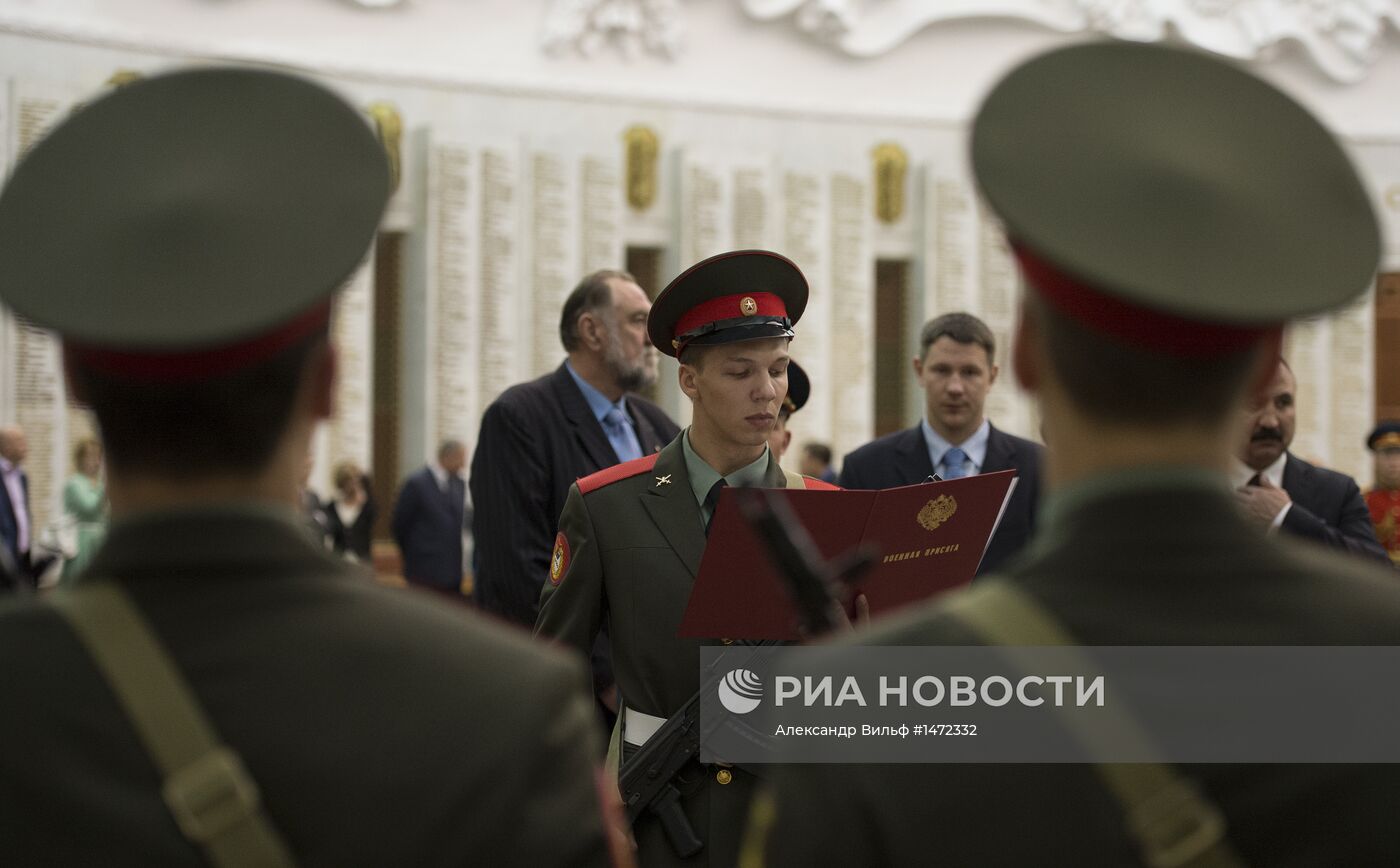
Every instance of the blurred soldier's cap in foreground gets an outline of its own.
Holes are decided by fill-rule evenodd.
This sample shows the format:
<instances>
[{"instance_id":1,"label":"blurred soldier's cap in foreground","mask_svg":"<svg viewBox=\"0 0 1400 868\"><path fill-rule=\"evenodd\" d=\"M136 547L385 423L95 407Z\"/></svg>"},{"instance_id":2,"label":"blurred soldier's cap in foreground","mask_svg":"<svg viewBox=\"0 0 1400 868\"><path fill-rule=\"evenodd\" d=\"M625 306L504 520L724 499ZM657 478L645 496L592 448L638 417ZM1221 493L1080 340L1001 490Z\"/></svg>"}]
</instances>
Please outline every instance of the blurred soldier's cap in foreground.
<instances>
[{"instance_id":1,"label":"blurred soldier's cap in foreground","mask_svg":"<svg viewBox=\"0 0 1400 868\"><path fill-rule=\"evenodd\" d=\"M387 160L367 121L343 100L319 85L290 75L252 69L206 68L161 75L124 86L80 109L41 140L21 162L0 195L0 299L21 314L59 333L81 361L119 377L193 380L238 369L275 354L326 323L331 297L359 264L373 238L390 189Z\"/></svg>"},{"instance_id":2,"label":"blurred soldier's cap in foreground","mask_svg":"<svg viewBox=\"0 0 1400 868\"><path fill-rule=\"evenodd\" d=\"M1262 333L1290 319L1339 307L1365 290L1379 263L1381 237L1369 196L1341 145L1312 115L1284 93L1230 63L1195 52L1156 45L1104 42L1053 50L1023 63L996 85L977 113L972 134L972 162L980 189L1001 220L1030 285L1054 308L1101 333L1151 349L1181 355L1212 356L1248 346Z\"/></svg>"},{"instance_id":3,"label":"blurred soldier's cap in foreground","mask_svg":"<svg viewBox=\"0 0 1400 868\"><path fill-rule=\"evenodd\" d=\"M792 261L777 253L760 250L741 250L720 254L697 263L675 278L658 296L648 317L648 334L656 349L675 357L688 345L707 345L764 338L793 336L793 327L800 318L809 298L806 278Z\"/></svg>"}]
</instances>

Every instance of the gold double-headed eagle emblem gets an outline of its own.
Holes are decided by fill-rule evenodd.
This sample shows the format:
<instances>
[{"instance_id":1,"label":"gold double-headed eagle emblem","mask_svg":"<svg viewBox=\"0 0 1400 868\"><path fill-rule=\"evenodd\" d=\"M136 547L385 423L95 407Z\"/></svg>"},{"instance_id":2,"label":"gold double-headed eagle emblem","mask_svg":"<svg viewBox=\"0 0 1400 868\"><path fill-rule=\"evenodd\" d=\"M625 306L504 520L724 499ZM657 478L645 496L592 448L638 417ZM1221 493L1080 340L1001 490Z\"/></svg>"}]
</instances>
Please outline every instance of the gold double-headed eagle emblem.
<instances>
[{"instance_id":1,"label":"gold double-headed eagle emblem","mask_svg":"<svg viewBox=\"0 0 1400 868\"><path fill-rule=\"evenodd\" d=\"M951 495L943 494L924 505L918 514L917 519L920 525L928 531L933 531L946 522L954 515L957 509L957 502Z\"/></svg>"}]
</instances>

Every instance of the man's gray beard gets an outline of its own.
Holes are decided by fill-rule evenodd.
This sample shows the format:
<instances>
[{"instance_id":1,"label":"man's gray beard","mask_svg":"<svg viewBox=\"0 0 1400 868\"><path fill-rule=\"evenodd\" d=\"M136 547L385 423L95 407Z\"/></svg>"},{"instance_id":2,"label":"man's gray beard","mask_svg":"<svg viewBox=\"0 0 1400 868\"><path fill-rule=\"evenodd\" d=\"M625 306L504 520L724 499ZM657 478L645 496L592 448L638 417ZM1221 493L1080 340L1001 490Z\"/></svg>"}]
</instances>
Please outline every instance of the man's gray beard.
<instances>
[{"instance_id":1,"label":"man's gray beard","mask_svg":"<svg viewBox=\"0 0 1400 868\"><path fill-rule=\"evenodd\" d=\"M647 363L654 358L654 351L644 352L635 364L629 365L621 353L614 330L609 326L609 341L605 354L604 360L618 387L625 392L634 392L646 388L655 382L657 377L655 366Z\"/></svg>"},{"instance_id":2,"label":"man's gray beard","mask_svg":"<svg viewBox=\"0 0 1400 868\"><path fill-rule=\"evenodd\" d=\"M607 357L607 364L614 375L617 386L625 392L634 392L642 390L655 382L656 374L653 370L649 370L647 364L647 358L645 354L635 365L628 367L623 359L614 357L615 350L610 346Z\"/></svg>"}]
</instances>

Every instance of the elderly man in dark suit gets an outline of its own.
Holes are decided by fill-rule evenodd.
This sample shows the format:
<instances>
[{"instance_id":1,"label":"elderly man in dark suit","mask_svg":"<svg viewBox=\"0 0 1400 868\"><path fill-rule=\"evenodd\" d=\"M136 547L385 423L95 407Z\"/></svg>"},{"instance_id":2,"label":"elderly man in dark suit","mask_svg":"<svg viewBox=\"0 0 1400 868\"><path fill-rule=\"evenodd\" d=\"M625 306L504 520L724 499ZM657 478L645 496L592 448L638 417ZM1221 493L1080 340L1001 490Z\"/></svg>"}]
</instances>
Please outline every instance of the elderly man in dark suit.
<instances>
[{"instance_id":1,"label":"elderly man in dark suit","mask_svg":"<svg viewBox=\"0 0 1400 868\"><path fill-rule=\"evenodd\" d=\"M560 316L560 338L568 358L552 373L506 390L484 412L469 479L474 509L475 596L480 608L531 629L536 622L542 585L548 575L551 546L570 486L578 479L619 463L654 453L676 436L679 427L658 407L634 393L656 381L658 356L647 338L646 322L652 303L630 274L606 269L586 276L567 298Z\"/></svg>"},{"instance_id":2,"label":"elderly man in dark suit","mask_svg":"<svg viewBox=\"0 0 1400 868\"><path fill-rule=\"evenodd\" d=\"M870 442L846 456L838 482L846 489L881 489L925 482L934 473L945 479L1011 469L1017 471L1017 485L1000 525L989 543L978 570L979 575L992 571L1024 546L1034 530L1042 450L1038 444L996 429L984 415L985 398L998 377L994 336L984 322L969 313L956 312L942 315L926 323L921 334L920 355L913 359L913 370L926 394L926 415L917 426Z\"/></svg>"},{"instance_id":3,"label":"elderly man in dark suit","mask_svg":"<svg viewBox=\"0 0 1400 868\"><path fill-rule=\"evenodd\" d=\"M33 586L33 575L30 569L30 548L33 537L33 529L29 511L28 479L21 466L27 454L27 442L23 430L17 426L6 426L0 429L0 535L0 543L4 548L8 568L0 577L0 590L22 590Z\"/></svg>"},{"instance_id":4,"label":"elderly man in dark suit","mask_svg":"<svg viewBox=\"0 0 1400 868\"><path fill-rule=\"evenodd\" d=\"M1350 476L1311 464L1288 452L1296 430L1296 379L1286 362L1280 358L1266 394L1260 395L1250 403L1247 437L1241 444L1232 473L1237 490L1236 498L1250 520L1261 529L1276 530L1381 562L1390 562L1375 534L1367 506L1356 483Z\"/></svg>"},{"instance_id":5,"label":"elderly man in dark suit","mask_svg":"<svg viewBox=\"0 0 1400 868\"><path fill-rule=\"evenodd\" d=\"M465 484L460 474L465 464L465 447L459 440L446 440L439 446L436 461L417 471L404 482L394 506L392 521L392 532L402 554L404 578L411 584L451 595L459 595L463 576L463 533L465 526Z\"/></svg>"}]
</instances>

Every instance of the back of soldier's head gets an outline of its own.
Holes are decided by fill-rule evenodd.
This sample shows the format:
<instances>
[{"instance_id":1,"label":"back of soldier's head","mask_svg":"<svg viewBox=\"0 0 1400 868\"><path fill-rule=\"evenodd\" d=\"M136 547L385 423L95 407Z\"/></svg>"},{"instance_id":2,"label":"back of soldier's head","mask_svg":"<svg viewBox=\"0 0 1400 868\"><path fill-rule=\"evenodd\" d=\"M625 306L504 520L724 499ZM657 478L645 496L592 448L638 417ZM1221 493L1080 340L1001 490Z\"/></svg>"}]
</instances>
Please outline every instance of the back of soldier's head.
<instances>
[{"instance_id":1,"label":"back of soldier's head","mask_svg":"<svg viewBox=\"0 0 1400 868\"><path fill-rule=\"evenodd\" d=\"M0 197L0 297L21 314L60 334L71 385L96 413L114 470L180 477L257 471L267 463L287 428L312 359L332 373L327 346L332 297L367 252L389 191L387 162L366 120L337 96L304 79L261 70L223 68L181 71L135 82L91 102L60 124L22 159Z\"/></svg>"},{"instance_id":2,"label":"back of soldier's head","mask_svg":"<svg viewBox=\"0 0 1400 868\"><path fill-rule=\"evenodd\" d=\"M1027 285L1026 317L1065 398L1088 418L1137 425L1218 420L1234 406L1260 354L1276 344L1285 321L1338 308L1365 290L1380 258L1379 228L1366 191L1340 144L1308 112L1280 91L1228 62L1186 50L1154 45L1104 42L1054 50L1025 62L997 84L978 112L973 129L972 160L979 187L1002 222Z\"/></svg>"}]
</instances>

